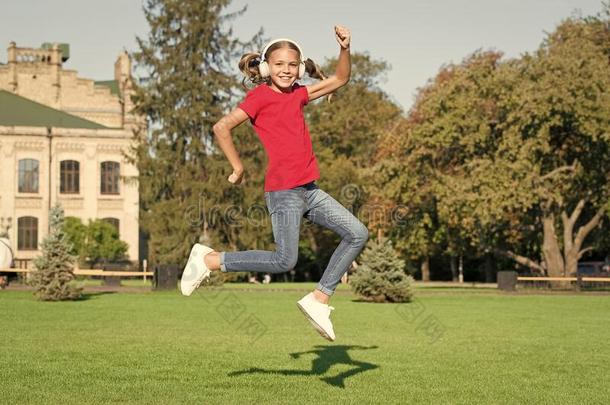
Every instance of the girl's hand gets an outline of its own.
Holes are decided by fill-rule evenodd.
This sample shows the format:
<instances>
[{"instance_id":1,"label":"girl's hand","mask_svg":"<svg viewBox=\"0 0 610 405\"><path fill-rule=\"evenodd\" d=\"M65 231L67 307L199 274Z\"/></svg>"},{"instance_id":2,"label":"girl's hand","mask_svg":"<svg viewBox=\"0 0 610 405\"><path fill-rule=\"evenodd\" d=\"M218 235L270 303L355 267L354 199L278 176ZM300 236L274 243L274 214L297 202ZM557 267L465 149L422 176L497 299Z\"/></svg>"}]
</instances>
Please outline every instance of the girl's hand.
<instances>
[{"instance_id":1,"label":"girl's hand","mask_svg":"<svg viewBox=\"0 0 610 405\"><path fill-rule=\"evenodd\" d=\"M345 27L340 25L337 25L333 28L335 28L335 35L338 42L343 49L349 49L351 37L351 34L348 28Z\"/></svg>"},{"instance_id":2,"label":"girl's hand","mask_svg":"<svg viewBox=\"0 0 610 405\"><path fill-rule=\"evenodd\" d=\"M242 182L244 173L243 171L238 172L234 171L233 172L229 177L227 180L233 184L238 185Z\"/></svg>"}]
</instances>

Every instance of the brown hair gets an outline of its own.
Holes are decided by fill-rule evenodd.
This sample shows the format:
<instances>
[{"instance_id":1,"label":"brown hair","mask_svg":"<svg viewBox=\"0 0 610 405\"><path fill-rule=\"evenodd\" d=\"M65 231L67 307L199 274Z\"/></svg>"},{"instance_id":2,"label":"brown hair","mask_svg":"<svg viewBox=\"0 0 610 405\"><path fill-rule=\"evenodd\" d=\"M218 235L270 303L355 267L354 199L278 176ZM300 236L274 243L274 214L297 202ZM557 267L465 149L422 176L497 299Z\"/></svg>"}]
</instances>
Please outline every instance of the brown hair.
<instances>
[{"instance_id":1,"label":"brown hair","mask_svg":"<svg viewBox=\"0 0 610 405\"><path fill-rule=\"evenodd\" d=\"M262 78L258 66L262 60L268 60L269 56L276 50L282 48L288 48L294 50L299 54L299 59L302 56L297 46L293 43L289 41L280 41L271 45L267 50L266 54L262 56L259 52L247 53L242 56L238 64L240 71L245 75L242 81L242 85L247 89L246 80L257 85L264 83L270 84L271 78ZM304 61L305 65L305 70L309 77L320 80L326 79L327 77L321 69L319 65L309 58Z\"/></svg>"}]
</instances>

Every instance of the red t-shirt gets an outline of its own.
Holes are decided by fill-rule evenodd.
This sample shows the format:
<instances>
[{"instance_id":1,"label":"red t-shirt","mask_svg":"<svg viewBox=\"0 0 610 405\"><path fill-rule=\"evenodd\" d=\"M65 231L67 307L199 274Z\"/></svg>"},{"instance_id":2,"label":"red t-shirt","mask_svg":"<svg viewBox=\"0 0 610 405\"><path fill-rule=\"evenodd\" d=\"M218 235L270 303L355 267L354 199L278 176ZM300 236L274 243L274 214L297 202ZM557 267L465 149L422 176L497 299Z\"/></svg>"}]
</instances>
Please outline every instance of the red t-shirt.
<instances>
[{"instance_id":1,"label":"red t-shirt","mask_svg":"<svg viewBox=\"0 0 610 405\"><path fill-rule=\"evenodd\" d=\"M266 151L268 158L268 165L265 177L265 191L273 191L289 189L314 181L320 177L318 165L313 150L310 135L303 114L303 108L309 101L308 93L306 87L294 83L292 93L278 93L265 84L261 84L247 93L245 99L239 106L248 116Z\"/></svg>"}]
</instances>

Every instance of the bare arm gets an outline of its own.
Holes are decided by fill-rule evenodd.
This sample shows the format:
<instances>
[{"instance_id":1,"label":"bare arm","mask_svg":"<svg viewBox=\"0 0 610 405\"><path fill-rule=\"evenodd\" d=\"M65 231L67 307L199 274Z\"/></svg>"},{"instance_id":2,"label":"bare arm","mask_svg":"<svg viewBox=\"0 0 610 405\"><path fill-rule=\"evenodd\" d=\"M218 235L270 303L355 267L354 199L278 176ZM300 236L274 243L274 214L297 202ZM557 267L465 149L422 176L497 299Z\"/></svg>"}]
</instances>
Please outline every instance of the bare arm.
<instances>
[{"instance_id":1,"label":"bare arm","mask_svg":"<svg viewBox=\"0 0 610 405\"><path fill-rule=\"evenodd\" d=\"M231 130L244 122L248 119L248 115L244 111L239 108L236 108L217 122L213 127L213 131L220 147L229 161L233 169L233 173L229 177L229 182L236 184L240 184L243 178L244 168L238 153L232 140Z\"/></svg>"},{"instance_id":2,"label":"bare arm","mask_svg":"<svg viewBox=\"0 0 610 405\"><path fill-rule=\"evenodd\" d=\"M351 33L347 28L340 26L335 26L335 36L341 48L334 76L328 78L307 87L309 98L310 101L331 93L344 85L348 82L351 74L351 60L350 51Z\"/></svg>"}]
</instances>

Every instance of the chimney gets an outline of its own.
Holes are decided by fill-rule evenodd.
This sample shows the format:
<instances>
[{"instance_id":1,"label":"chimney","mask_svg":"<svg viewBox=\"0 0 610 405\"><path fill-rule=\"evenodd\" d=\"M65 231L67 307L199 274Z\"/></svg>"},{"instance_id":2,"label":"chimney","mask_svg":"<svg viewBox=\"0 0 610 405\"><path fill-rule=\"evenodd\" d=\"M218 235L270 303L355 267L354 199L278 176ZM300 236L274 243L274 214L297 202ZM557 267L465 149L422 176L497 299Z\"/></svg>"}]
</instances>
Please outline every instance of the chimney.
<instances>
[{"instance_id":1,"label":"chimney","mask_svg":"<svg viewBox=\"0 0 610 405\"><path fill-rule=\"evenodd\" d=\"M17 66L16 43L13 41L11 41L7 50L8 57L9 77L9 87L12 92L16 92L18 83L17 82Z\"/></svg>"},{"instance_id":2,"label":"chimney","mask_svg":"<svg viewBox=\"0 0 610 405\"><path fill-rule=\"evenodd\" d=\"M55 89L55 101L59 103L61 94L60 86L60 71L62 63L61 57L62 53L58 44L52 44L51 53L51 63L50 61L52 72L52 84Z\"/></svg>"},{"instance_id":3,"label":"chimney","mask_svg":"<svg viewBox=\"0 0 610 405\"><path fill-rule=\"evenodd\" d=\"M132 111L134 107L131 97L134 92L131 71L131 60L129 55L124 49L119 55L115 63L115 79L118 85L122 107L122 126L126 129L134 129L139 125Z\"/></svg>"},{"instance_id":4,"label":"chimney","mask_svg":"<svg viewBox=\"0 0 610 405\"><path fill-rule=\"evenodd\" d=\"M119 55L115 64L115 79L118 83L120 88L122 88L126 81L131 78L131 61L127 52L123 50Z\"/></svg>"}]
</instances>

